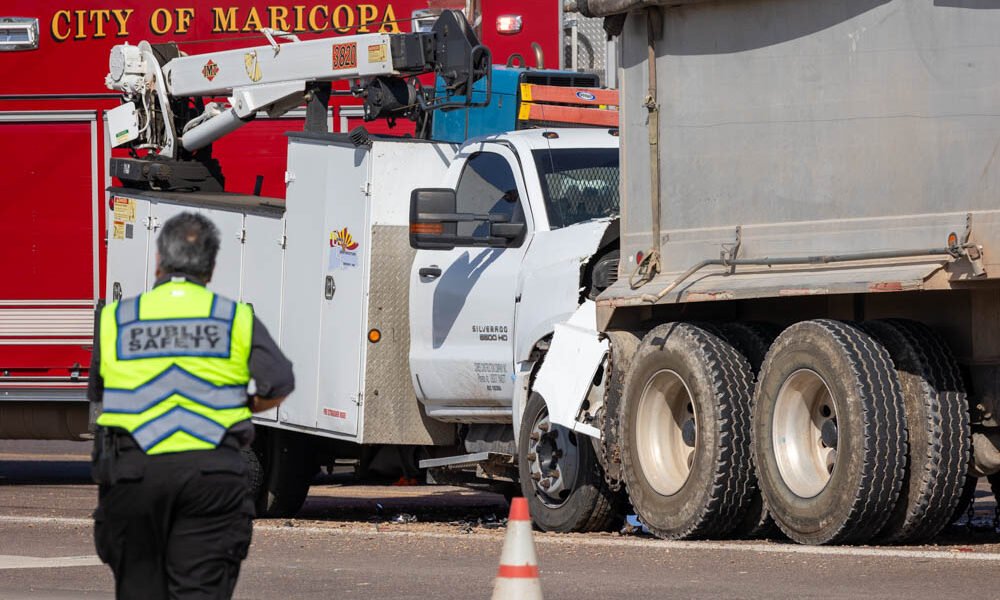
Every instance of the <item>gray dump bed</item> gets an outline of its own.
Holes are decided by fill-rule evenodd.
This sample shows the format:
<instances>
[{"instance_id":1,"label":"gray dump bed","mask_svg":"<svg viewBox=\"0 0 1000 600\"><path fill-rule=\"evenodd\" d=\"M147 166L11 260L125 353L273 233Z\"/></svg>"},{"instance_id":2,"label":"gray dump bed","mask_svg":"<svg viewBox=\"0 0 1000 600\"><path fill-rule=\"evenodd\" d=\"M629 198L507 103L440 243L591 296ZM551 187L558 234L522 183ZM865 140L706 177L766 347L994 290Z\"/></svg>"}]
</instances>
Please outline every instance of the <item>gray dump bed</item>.
<instances>
[{"instance_id":1,"label":"gray dump bed","mask_svg":"<svg viewBox=\"0 0 1000 600\"><path fill-rule=\"evenodd\" d=\"M636 291L626 284L638 251L648 253L652 245L648 112L643 106L648 84L646 12L629 12L622 35L622 131L624 199L621 281L604 296L606 305L641 303L640 296L663 290L683 272L704 259L716 259L741 236L740 258L756 258L945 247L949 232L964 236L970 212L972 240L984 247L987 279L1000 275L1000 0L746 0L691 3L661 8L662 36L655 44L659 107L663 272ZM734 277L717 275L725 268L710 266L687 280L661 301L751 297L794 293L857 292L922 286L933 279L945 287L971 274L959 261L944 271L945 257L899 261L880 260L833 269L741 268Z\"/></svg>"}]
</instances>

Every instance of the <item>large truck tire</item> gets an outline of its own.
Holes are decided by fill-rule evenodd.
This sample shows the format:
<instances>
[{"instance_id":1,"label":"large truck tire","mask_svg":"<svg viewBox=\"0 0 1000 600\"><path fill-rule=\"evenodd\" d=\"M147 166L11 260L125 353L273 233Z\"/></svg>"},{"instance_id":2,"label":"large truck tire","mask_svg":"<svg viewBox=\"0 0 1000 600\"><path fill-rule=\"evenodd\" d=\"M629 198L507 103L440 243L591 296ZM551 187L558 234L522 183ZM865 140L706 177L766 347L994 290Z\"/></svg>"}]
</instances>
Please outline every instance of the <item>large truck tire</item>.
<instances>
[{"instance_id":1,"label":"large truck tire","mask_svg":"<svg viewBox=\"0 0 1000 600\"><path fill-rule=\"evenodd\" d=\"M971 449L968 403L957 364L950 351L934 332L920 323L895 319L866 322L862 328L882 344L890 354L901 384L908 440L907 467L899 500L889 519L876 539L883 543L916 543L931 539L949 524L962 495L967 475Z\"/></svg>"},{"instance_id":2,"label":"large truck tire","mask_svg":"<svg viewBox=\"0 0 1000 600\"><path fill-rule=\"evenodd\" d=\"M881 530L895 506L902 485L906 463L906 437L902 391L888 352L870 336L850 325L829 319L801 322L785 330L774 343L764 363L755 394L753 437L758 479L772 517L784 533L797 542L805 544L865 543Z\"/></svg>"},{"instance_id":3,"label":"large truck tire","mask_svg":"<svg viewBox=\"0 0 1000 600\"><path fill-rule=\"evenodd\" d=\"M741 353L749 361L755 382L771 345L781 332L781 327L769 323L757 322L735 322L719 325L719 332L723 338ZM735 537L745 539L754 539L780 537L781 534L770 515L756 479L756 470L754 470L754 487L746 514L731 534Z\"/></svg>"},{"instance_id":4,"label":"large truck tire","mask_svg":"<svg viewBox=\"0 0 1000 600\"><path fill-rule=\"evenodd\" d=\"M994 497L995 506L1000 508L1000 473L995 473L988 476L987 478L991 488L991 491ZM998 513L995 507L994 519ZM994 526L1000 525L1000 523L994 522ZM970 503L971 505L971 498Z\"/></svg>"},{"instance_id":5,"label":"large truck tire","mask_svg":"<svg viewBox=\"0 0 1000 600\"><path fill-rule=\"evenodd\" d=\"M247 448L240 450L247 467L248 487L251 497L255 499L256 506L256 500L260 495L263 485L264 470L259 457L253 448Z\"/></svg>"},{"instance_id":6,"label":"large truck tire","mask_svg":"<svg viewBox=\"0 0 1000 600\"><path fill-rule=\"evenodd\" d=\"M307 436L300 433L271 428L258 427L253 450L261 466L261 484L255 497L257 517L268 518L284 518L296 516L305 501L312 479L318 471L318 465Z\"/></svg>"},{"instance_id":7,"label":"large truck tire","mask_svg":"<svg viewBox=\"0 0 1000 600\"><path fill-rule=\"evenodd\" d=\"M614 482L622 497L620 503L624 505L628 502L627 494L622 485L620 407L624 393L626 378L631 371L631 366L640 346L643 334L639 332L629 331L612 331L605 333L609 343L609 353L606 368L607 373L604 412L601 423L603 438L600 443L601 448L598 456L607 478Z\"/></svg>"},{"instance_id":8,"label":"large truck tire","mask_svg":"<svg viewBox=\"0 0 1000 600\"><path fill-rule=\"evenodd\" d=\"M672 323L656 327L644 337L630 368L621 405L622 473L632 504L642 522L657 536L670 539L724 537L742 521L753 491L753 481L749 433L753 378L748 361L722 338L692 324Z\"/></svg>"},{"instance_id":9,"label":"large truck tire","mask_svg":"<svg viewBox=\"0 0 1000 600\"><path fill-rule=\"evenodd\" d=\"M527 500L531 517L536 526L543 531L566 533L579 532L606 531L621 520L620 507L615 494L607 485L592 444L588 438L550 422L545 401L539 394L532 392L526 405L520 428L518 450L519 476L522 494Z\"/></svg>"},{"instance_id":10,"label":"large truck tire","mask_svg":"<svg viewBox=\"0 0 1000 600\"><path fill-rule=\"evenodd\" d=\"M979 479L971 475L966 476L961 495L951 518L950 523L955 524L962 518L966 516L969 509L973 502L978 484Z\"/></svg>"}]
</instances>

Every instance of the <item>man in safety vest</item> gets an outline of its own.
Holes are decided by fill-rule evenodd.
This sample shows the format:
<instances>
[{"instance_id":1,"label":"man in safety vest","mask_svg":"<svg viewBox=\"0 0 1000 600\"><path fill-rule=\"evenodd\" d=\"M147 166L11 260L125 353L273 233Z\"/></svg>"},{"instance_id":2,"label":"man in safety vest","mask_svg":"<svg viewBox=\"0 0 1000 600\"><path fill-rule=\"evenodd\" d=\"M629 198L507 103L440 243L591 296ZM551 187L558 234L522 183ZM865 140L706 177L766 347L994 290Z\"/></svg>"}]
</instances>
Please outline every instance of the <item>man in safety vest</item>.
<instances>
[{"instance_id":1,"label":"man in safety vest","mask_svg":"<svg viewBox=\"0 0 1000 600\"><path fill-rule=\"evenodd\" d=\"M254 438L250 415L279 405L294 388L292 367L249 306L217 295L205 288L212 276L220 243L219 232L210 220L195 213L182 213L166 221L157 240L158 257L157 282L151 291L107 305L99 315L88 393L91 402L102 402L94 448L93 475L99 486L99 501L94 516L97 553L114 572L117 598L230 598L250 542L254 505L249 489L246 463L241 453ZM247 395L250 381L256 391Z\"/></svg>"}]
</instances>

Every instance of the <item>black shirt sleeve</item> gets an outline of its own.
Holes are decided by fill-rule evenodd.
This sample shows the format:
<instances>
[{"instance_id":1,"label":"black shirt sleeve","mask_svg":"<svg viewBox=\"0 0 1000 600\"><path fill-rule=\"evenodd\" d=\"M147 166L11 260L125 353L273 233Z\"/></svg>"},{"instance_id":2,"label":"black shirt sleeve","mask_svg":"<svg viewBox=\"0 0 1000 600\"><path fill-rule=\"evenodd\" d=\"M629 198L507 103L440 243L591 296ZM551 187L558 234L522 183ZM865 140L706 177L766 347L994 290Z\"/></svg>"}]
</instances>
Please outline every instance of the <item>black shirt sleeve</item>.
<instances>
[{"instance_id":1,"label":"black shirt sleeve","mask_svg":"<svg viewBox=\"0 0 1000 600\"><path fill-rule=\"evenodd\" d=\"M103 305L99 305L95 312L95 321L93 347L91 361L88 376L87 397L90 402L95 403L103 402L104 383L100 371L100 363L101 359L100 348L100 322Z\"/></svg>"},{"instance_id":2,"label":"black shirt sleeve","mask_svg":"<svg viewBox=\"0 0 1000 600\"><path fill-rule=\"evenodd\" d=\"M294 390L294 376L291 363L278 347L261 321L255 316L253 321L252 344L249 360L249 366L250 376L254 379L256 387L256 396L266 399L286 396Z\"/></svg>"}]
</instances>

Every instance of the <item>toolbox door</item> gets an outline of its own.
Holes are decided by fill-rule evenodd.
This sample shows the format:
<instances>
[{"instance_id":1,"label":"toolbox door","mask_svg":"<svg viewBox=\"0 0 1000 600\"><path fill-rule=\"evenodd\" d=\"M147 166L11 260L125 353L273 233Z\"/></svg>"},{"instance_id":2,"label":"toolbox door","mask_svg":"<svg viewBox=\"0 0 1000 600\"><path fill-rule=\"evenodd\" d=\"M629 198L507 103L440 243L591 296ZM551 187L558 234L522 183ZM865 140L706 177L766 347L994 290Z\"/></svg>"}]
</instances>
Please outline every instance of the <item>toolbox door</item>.
<instances>
[{"instance_id":1,"label":"toolbox door","mask_svg":"<svg viewBox=\"0 0 1000 600\"><path fill-rule=\"evenodd\" d=\"M163 202L156 202L151 204L150 211L153 230L148 257L147 278L147 290L155 284L158 254L156 250L155 241L166 222L171 218L183 212L194 212L203 214L215 224L220 233L220 246L212 279L207 286L210 290L229 298L238 300L241 296L241 280L243 245L242 241L243 213L218 210L209 210L200 207L174 204Z\"/></svg>"},{"instance_id":2,"label":"toolbox door","mask_svg":"<svg viewBox=\"0 0 1000 600\"><path fill-rule=\"evenodd\" d=\"M323 288L319 350L320 358L317 423L321 429L354 435L358 432L358 411L363 402L362 389L364 347L366 340L369 256L371 251L370 242L368 180L370 172L370 152L364 149L335 147L328 171L335 174L326 193L326 210L321 244Z\"/></svg>"},{"instance_id":3,"label":"toolbox door","mask_svg":"<svg viewBox=\"0 0 1000 600\"><path fill-rule=\"evenodd\" d=\"M369 172L367 150L293 138L289 146L289 183L287 191L286 220L285 280L282 298L281 347L295 366L296 389L278 411L279 423L351 437L357 436L361 381L363 332L366 288L364 284L368 238L364 225L367 211L367 197L362 190Z\"/></svg>"}]
</instances>

